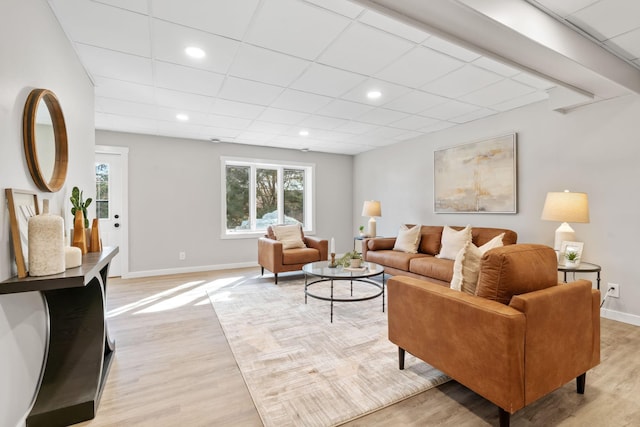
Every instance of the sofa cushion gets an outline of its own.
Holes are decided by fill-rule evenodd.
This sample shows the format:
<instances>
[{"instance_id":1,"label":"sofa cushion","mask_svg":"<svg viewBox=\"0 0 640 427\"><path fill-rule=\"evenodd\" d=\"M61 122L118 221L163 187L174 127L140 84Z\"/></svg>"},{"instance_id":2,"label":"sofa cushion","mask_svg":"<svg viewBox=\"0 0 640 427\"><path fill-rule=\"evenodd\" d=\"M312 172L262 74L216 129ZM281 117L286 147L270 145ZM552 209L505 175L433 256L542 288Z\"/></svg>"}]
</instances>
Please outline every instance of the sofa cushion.
<instances>
[{"instance_id":1,"label":"sofa cushion","mask_svg":"<svg viewBox=\"0 0 640 427\"><path fill-rule=\"evenodd\" d=\"M501 233L479 247L480 250L482 254L486 253L488 250L504 246L503 242L503 238L505 234L506 233Z\"/></svg>"},{"instance_id":2,"label":"sofa cushion","mask_svg":"<svg viewBox=\"0 0 640 427\"><path fill-rule=\"evenodd\" d=\"M389 250L379 250L375 251L367 251L367 261L376 263L396 269L406 271L410 271L409 269L410 261L416 258L426 257L431 258L433 257L423 254L413 254Z\"/></svg>"},{"instance_id":3,"label":"sofa cushion","mask_svg":"<svg viewBox=\"0 0 640 427\"><path fill-rule=\"evenodd\" d=\"M513 296L551 287L558 284L557 269L557 257L555 251L548 246L533 244L514 244L492 249L485 253L482 258L476 294L478 296L508 304Z\"/></svg>"},{"instance_id":4,"label":"sofa cushion","mask_svg":"<svg viewBox=\"0 0 640 427\"><path fill-rule=\"evenodd\" d=\"M471 240L471 228L469 225L463 229L458 231L450 227L446 226L443 229L440 252L437 256L438 258L454 260L457 254L462 248L466 242Z\"/></svg>"},{"instance_id":5,"label":"sofa cushion","mask_svg":"<svg viewBox=\"0 0 640 427\"><path fill-rule=\"evenodd\" d=\"M392 237L387 238L373 238L367 240L367 246L368 250L372 251L385 250L390 250L394 248L396 238Z\"/></svg>"},{"instance_id":6,"label":"sofa cushion","mask_svg":"<svg viewBox=\"0 0 640 427\"><path fill-rule=\"evenodd\" d=\"M309 248L295 248L283 252L283 264L286 265L300 264L304 264L317 261L320 261L320 253L317 249Z\"/></svg>"},{"instance_id":7,"label":"sofa cushion","mask_svg":"<svg viewBox=\"0 0 640 427\"><path fill-rule=\"evenodd\" d=\"M440 249L443 228L442 226L424 226L424 224L421 228L421 234L419 248L419 252L431 255L437 255Z\"/></svg>"},{"instance_id":8,"label":"sofa cushion","mask_svg":"<svg viewBox=\"0 0 640 427\"><path fill-rule=\"evenodd\" d=\"M416 274L432 278L446 282L451 282L453 274L453 261L446 259L440 259L433 256L426 255L422 257L411 259L409 269L410 272Z\"/></svg>"},{"instance_id":9,"label":"sofa cushion","mask_svg":"<svg viewBox=\"0 0 640 427\"><path fill-rule=\"evenodd\" d=\"M307 246L304 243L300 225L280 225L272 227L275 238L283 244L283 249L303 248Z\"/></svg>"},{"instance_id":10,"label":"sofa cushion","mask_svg":"<svg viewBox=\"0 0 640 427\"><path fill-rule=\"evenodd\" d=\"M504 246L514 244L517 242L517 233L511 230L498 228L473 227L472 232L472 241L476 246L480 247L488 242L494 238L498 235L504 233L502 240Z\"/></svg>"},{"instance_id":11,"label":"sofa cushion","mask_svg":"<svg viewBox=\"0 0 640 427\"><path fill-rule=\"evenodd\" d=\"M417 253L418 246L420 241L420 234L421 228L418 224L411 227L405 225L401 225L394 245L393 250L402 252L411 253Z\"/></svg>"},{"instance_id":12,"label":"sofa cushion","mask_svg":"<svg viewBox=\"0 0 640 427\"><path fill-rule=\"evenodd\" d=\"M451 289L461 291L471 295L475 295L480 267L481 259L484 252L469 240L458 253L454 262L453 269L453 277L450 284Z\"/></svg>"}]
</instances>

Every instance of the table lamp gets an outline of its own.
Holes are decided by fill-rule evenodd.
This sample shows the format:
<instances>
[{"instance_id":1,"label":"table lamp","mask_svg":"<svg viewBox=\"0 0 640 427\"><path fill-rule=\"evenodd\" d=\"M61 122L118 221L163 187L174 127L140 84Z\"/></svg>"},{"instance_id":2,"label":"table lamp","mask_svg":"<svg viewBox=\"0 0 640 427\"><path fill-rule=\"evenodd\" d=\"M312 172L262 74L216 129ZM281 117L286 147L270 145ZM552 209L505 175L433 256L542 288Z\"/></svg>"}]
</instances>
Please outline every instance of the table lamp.
<instances>
[{"instance_id":1,"label":"table lamp","mask_svg":"<svg viewBox=\"0 0 640 427\"><path fill-rule=\"evenodd\" d=\"M563 192L548 192L546 198L541 218L543 220L563 222L555 231L554 249L559 252L563 241L575 241L575 233L568 223L570 222L579 223L589 223L589 215L588 198L586 193L570 192L566 190Z\"/></svg>"},{"instance_id":2,"label":"table lamp","mask_svg":"<svg viewBox=\"0 0 640 427\"><path fill-rule=\"evenodd\" d=\"M365 201L363 207L362 216L366 216L370 217L368 224L368 237L374 237L377 235L376 228L376 222L375 217L381 217L381 206L380 201L370 200L372 201Z\"/></svg>"}]
</instances>

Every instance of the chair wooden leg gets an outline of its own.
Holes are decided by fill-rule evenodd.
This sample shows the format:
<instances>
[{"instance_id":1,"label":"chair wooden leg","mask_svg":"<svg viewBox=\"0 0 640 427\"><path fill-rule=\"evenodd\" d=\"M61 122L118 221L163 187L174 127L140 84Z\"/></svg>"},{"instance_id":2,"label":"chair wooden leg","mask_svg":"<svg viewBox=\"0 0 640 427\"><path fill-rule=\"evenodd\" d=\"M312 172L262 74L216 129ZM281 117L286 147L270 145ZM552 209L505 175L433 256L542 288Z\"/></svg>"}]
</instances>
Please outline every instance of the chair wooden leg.
<instances>
[{"instance_id":1,"label":"chair wooden leg","mask_svg":"<svg viewBox=\"0 0 640 427\"><path fill-rule=\"evenodd\" d=\"M399 347L398 348L399 365L399 369L402 370L404 370L405 355L405 351L403 348Z\"/></svg>"},{"instance_id":2,"label":"chair wooden leg","mask_svg":"<svg viewBox=\"0 0 640 427\"><path fill-rule=\"evenodd\" d=\"M501 408L499 408L499 423L500 427L509 427L510 423L510 413Z\"/></svg>"},{"instance_id":3,"label":"chair wooden leg","mask_svg":"<svg viewBox=\"0 0 640 427\"><path fill-rule=\"evenodd\" d=\"M275 284L278 284L278 273L274 273L275 279Z\"/></svg>"},{"instance_id":4,"label":"chair wooden leg","mask_svg":"<svg viewBox=\"0 0 640 427\"><path fill-rule=\"evenodd\" d=\"M265 275L264 274L264 268L265 267L261 266L261 276Z\"/></svg>"},{"instance_id":5,"label":"chair wooden leg","mask_svg":"<svg viewBox=\"0 0 640 427\"><path fill-rule=\"evenodd\" d=\"M577 393L582 394L584 394L586 381L586 372L576 378L577 389Z\"/></svg>"}]
</instances>

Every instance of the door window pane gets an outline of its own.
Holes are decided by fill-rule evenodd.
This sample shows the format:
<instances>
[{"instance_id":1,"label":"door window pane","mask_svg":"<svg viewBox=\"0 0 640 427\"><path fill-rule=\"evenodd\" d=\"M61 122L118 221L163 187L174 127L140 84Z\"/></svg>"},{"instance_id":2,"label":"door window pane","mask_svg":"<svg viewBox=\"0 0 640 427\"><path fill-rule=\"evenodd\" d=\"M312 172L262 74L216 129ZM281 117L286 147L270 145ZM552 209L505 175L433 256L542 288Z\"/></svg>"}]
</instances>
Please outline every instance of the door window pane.
<instances>
[{"instance_id":1,"label":"door window pane","mask_svg":"<svg viewBox=\"0 0 640 427\"><path fill-rule=\"evenodd\" d=\"M230 231L234 230L251 229L250 218L250 206L249 202L250 198L250 167L244 166L236 166L228 165L226 168L226 205L227 209L226 228Z\"/></svg>"},{"instance_id":2,"label":"door window pane","mask_svg":"<svg viewBox=\"0 0 640 427\"><path fill-rule=\"evenodd\" d=\"M96 163L96 201L95 205L96 209L96 218L101 219L109 219L109 164L105 163Z\"/></svg>"}]
</instances>

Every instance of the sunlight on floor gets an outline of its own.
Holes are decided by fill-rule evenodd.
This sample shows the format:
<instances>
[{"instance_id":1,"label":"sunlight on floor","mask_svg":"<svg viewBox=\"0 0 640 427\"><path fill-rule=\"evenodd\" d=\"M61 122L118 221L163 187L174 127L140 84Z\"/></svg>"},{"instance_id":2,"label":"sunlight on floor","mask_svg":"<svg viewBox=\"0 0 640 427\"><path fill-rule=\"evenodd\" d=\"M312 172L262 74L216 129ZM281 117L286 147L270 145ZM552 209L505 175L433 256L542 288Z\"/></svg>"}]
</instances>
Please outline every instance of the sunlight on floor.
<instances>
[{"instance_id":1,"label":"sunlight on floor","mask_svg":"<svg viewBox=\"0 0 640 427\"><path fill-rule=\"evenodd\" d=\"M251 275L253 276L239 276L222 278L207 282L202 280L189 282L182 284L162 292L146 297L135 302L109 311L106 318L112 318L134 310L134 315L141 314L156 313L165 311L188 305L201 306L209 303L208 295L225 287L234 287L240 285L248 280L260 277ZM226 299L228 296L228 292L222 292L215 297Z\"/></svg>"}]
</instances>

